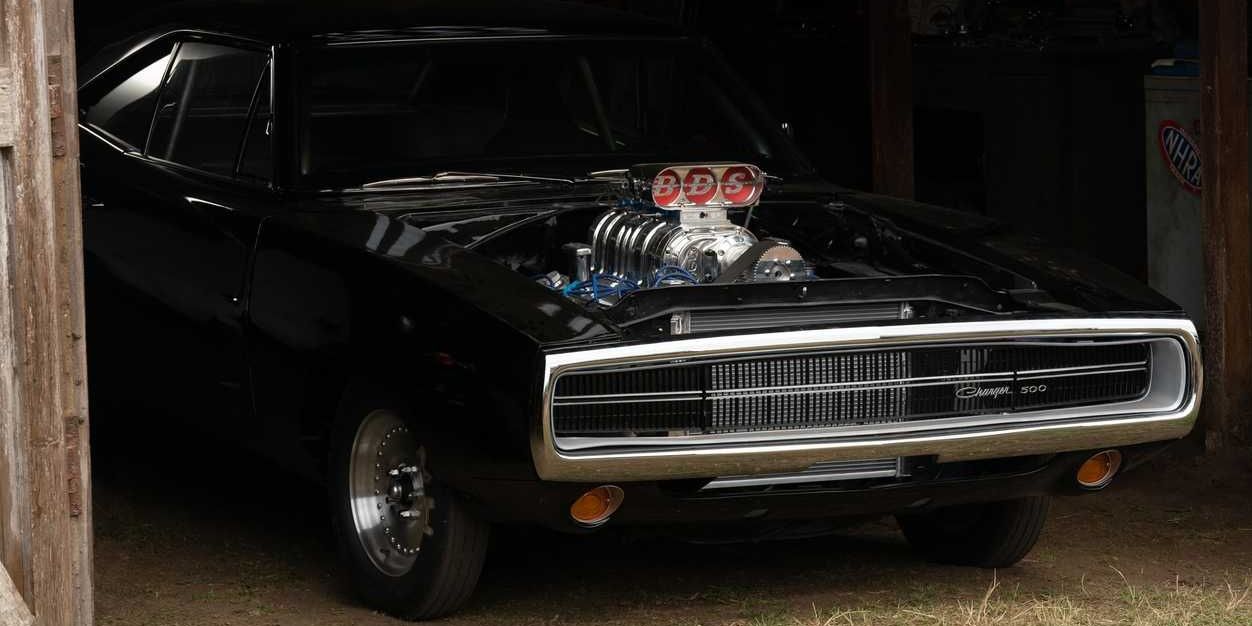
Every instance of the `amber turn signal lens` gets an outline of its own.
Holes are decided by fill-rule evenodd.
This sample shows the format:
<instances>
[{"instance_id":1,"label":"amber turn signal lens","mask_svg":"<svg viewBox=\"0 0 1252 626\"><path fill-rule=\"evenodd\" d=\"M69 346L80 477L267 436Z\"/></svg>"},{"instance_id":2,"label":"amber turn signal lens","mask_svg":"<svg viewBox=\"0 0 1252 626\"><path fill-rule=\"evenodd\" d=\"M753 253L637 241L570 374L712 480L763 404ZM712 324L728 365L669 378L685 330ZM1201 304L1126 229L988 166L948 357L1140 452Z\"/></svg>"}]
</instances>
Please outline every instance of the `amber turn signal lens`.
<instances>
[{"instance_id":1,"label":"amber turn signal lens","mask_svg":"<svg viewBox=\"0 0 1252 626\"><path fill-rule=\"evenodd\" d=\"M1080 485L1089 489L1097 489L1108 485L1120 467L1122 460L1122 454L1117 450L1106 450L1090 457L1081 465L1075 477Z\"/></svg>"},{"instance_id":2,"label":"amber turn signal lens","mask_svg":"<svg viewBox=\"0 0 1252 626\"><path fill-rule=\"evenodd\" d=\"M620 506L624 498L624 493L622 489L614 485L603 485L587 491L574 501L570 508L570 515L578 523L585 526L597 526L605 522Z\"/></svg>"}]
</instances>

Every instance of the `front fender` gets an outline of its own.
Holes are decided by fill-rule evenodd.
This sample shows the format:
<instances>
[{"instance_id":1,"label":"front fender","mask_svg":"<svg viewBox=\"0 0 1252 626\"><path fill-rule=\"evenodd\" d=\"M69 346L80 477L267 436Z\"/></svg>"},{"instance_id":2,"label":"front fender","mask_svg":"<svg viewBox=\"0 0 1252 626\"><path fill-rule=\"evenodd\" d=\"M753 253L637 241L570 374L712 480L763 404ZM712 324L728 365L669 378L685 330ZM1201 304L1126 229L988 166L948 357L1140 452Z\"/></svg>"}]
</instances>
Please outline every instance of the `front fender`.
<instances>
[{"instance_id":1,"label":"front fender","mask_svg":"<svg viewBox=\"0 0 1252 626\"><path fill-rule=\"evenodd\" d=\"M389 385L391 392L410 398L415 409L441 437L475 442L474 447L529 463L525 428L538 386L538 345L615 336L608 324L512 271L440 237L382 214L363 212L336 213L293 213L265 220L255 249L248 305L250 363L261 438L280 447L283 441L305 441L306 465L318 474L328 428L348 381L364 378Z\"/></svg>"}]
</instances>

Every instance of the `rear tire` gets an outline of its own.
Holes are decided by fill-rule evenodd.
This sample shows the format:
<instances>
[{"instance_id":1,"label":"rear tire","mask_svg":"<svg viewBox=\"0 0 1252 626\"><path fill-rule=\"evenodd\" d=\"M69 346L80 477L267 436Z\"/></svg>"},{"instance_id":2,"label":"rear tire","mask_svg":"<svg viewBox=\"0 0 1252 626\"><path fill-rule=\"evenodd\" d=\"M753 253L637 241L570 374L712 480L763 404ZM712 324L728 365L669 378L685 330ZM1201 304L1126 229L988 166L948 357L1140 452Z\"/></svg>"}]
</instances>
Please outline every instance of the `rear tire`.
<instances>
[{"instance_id":1,"label":"rear tire","mask_svg":"<svg viewBox=\"0 0 1252 626\"><path fill-rule=\"evenodd\" d=\"M991 568L1000 568L1012 566L1026 556L1038 541L1047 516L1049 501L1045 495L1011 500L944 507L924 514L898 515L897 519L905 536L913 548L928 559L940 563Z\"/></svg>"},{"instance_id":2,"label":"rear tire","mask_svg":"<svg viewBox=\"0 0 1252 626\"><path fill-rule=\"evenodd\" d=\"M474 516L455 495L425 468L425 452L403 411L363 406L346 407L332 434L330 483L329 487L336 541L354 590L369 606L406 620L426 620L448 615L465 604L477 583L485 557L490 526Z\"/></svg>"}]
</instances>

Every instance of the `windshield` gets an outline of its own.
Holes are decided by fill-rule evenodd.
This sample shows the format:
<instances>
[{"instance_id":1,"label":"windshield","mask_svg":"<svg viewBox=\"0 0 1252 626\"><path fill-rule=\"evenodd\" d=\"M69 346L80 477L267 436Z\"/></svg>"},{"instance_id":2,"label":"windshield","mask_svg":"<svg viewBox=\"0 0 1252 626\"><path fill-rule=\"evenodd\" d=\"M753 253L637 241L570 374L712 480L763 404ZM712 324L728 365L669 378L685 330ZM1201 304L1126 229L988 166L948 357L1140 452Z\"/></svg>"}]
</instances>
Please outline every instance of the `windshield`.
<instances>
[{"instance_id":1,"label":"windshield","mask_svg":"<svg viewBox=\"0 0 1252 626\"><path fill-rule=\"evenodd\" d=\"M418 176L451 168L573 176L645 162L711 160L748 161L778 175L807 169L789 140L714 57L686 40L534 41L501 42L465 41L403 45L325 46L310 53L304 74L302 174L313 187L354 185L391 176Z\"/></svg>"}]
</instances>

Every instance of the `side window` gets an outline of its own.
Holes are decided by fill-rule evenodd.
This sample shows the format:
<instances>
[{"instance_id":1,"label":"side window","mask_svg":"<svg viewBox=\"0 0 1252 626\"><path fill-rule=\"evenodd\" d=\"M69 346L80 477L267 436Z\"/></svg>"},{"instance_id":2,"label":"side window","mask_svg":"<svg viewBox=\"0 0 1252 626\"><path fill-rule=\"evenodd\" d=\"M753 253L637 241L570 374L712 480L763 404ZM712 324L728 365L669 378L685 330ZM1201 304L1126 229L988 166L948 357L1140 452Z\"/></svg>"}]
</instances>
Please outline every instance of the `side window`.
<instances>
[{"instance_id":1,"label":"side window","mask_svg":"<svg viewBox=\"0 0 1252 626\"><path fill-rule=\"evenodd\" d=\"M101 129L137 150L142 150L146 140L160 86L172 55L173 43L159 47L146 54L132 74L110 89L106 89L93 103L85 103L84 122Z\"/></svg>"},{"instance_id":2,"label":"side window","mask_svg":"<svg viewBox=\"0 0 1252 626\"><path fill-rule=\"evenodd\" d=\"M238 173L244 177L257 180L268 181L272 175L272 149L273 119L271 107L270 75L272 71L267 67L257 84L252 115L243 147Z\"/></svg>"},{"instance_id":3,"label":"side window","mask_svg":"<svg viewBox=\"0 0 1252 626\"><path fill-rule=\"evenodd\" d=\"M146 149L147 155L178 163L211 173L233 175L247 131L251 107L261 77L268 64L268 55L262 52L200 42L188 42L179 46L159 101Z\"/></svg>"}]
</instances>

